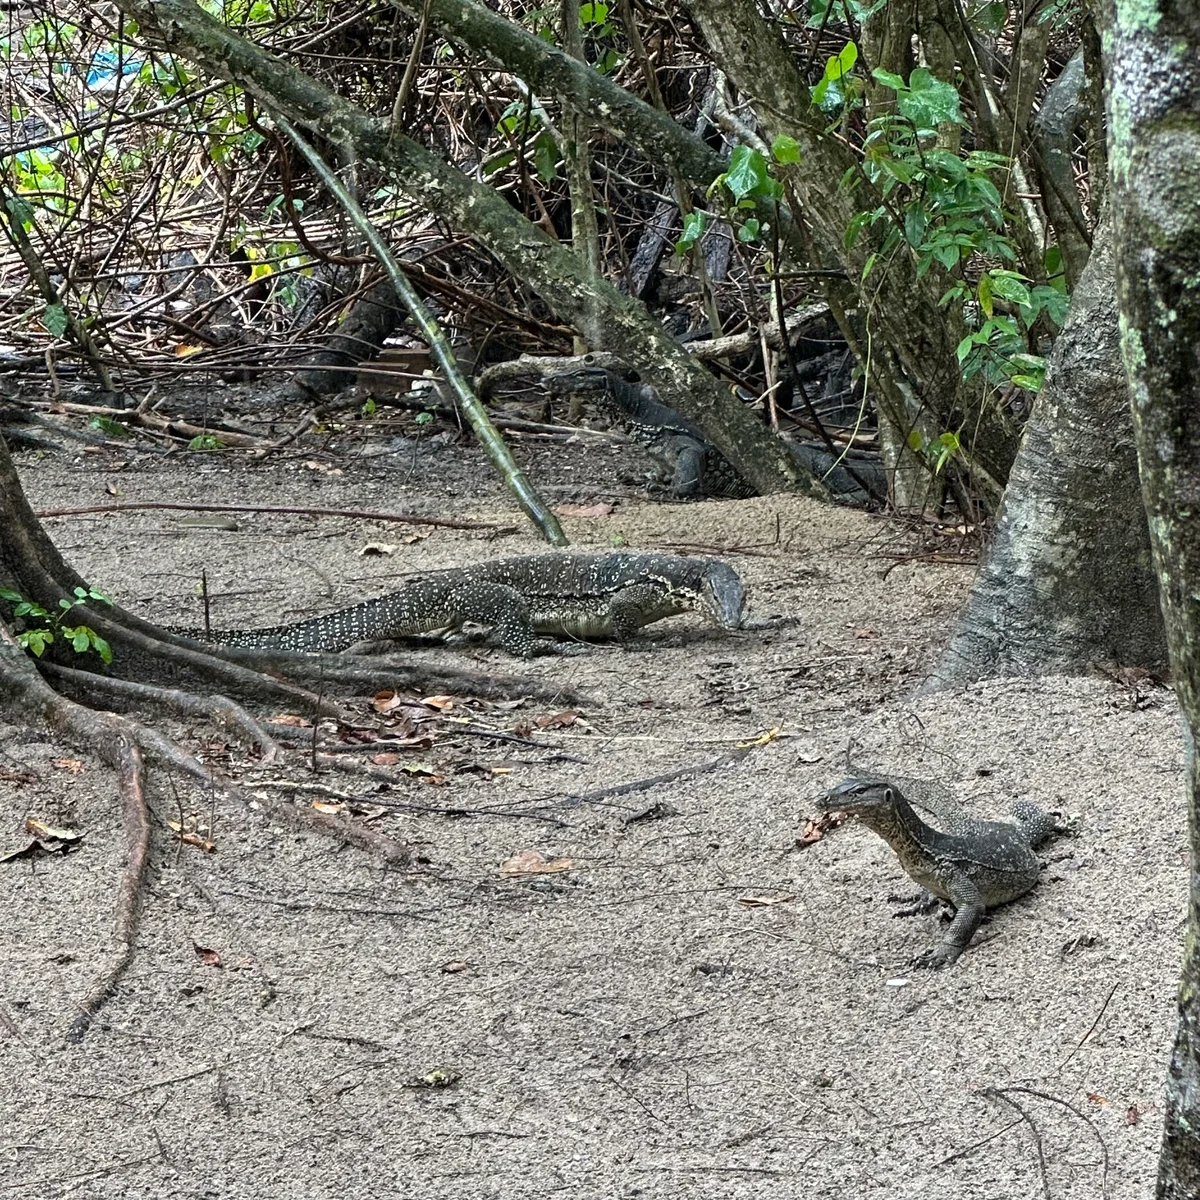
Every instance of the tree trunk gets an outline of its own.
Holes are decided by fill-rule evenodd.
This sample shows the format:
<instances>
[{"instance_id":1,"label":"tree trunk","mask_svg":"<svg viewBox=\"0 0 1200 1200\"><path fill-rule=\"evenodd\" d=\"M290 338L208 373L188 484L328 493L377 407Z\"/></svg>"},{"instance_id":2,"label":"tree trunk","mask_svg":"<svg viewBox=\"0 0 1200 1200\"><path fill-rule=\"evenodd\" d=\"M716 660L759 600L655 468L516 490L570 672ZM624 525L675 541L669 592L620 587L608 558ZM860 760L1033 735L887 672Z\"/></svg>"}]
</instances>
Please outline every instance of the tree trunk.
<instances>
[{"instance_id":1,"label":"tree trunk","mask_svg":"<svg viewBox=\"0 0 1200 1200\"><path fill-rule=\"evenodd\" d=\"M982 677L1085 670L1097 663L1137 665L1160 671L1167 664L1148 534L1143 515L1126 384L1120 358L1111 227L1096 230L1094 256L1083 271L1014 467L993 542L954 636L934 674L934 683L956 683ZM1076 82L1066 73L1050 92L1070 86L1072 91L1056 102L1061 109L1075 103ZM1086 243L1081 242L1076 264L1085 263ZM1064 116L1060 123L1067 132L1076 118Z\"/></svg>"},{"instance_id":2,"label":"tree trunk","mask_svg":"<svg viewBox=\"0 0 1200 1200\"><path fill-rule=\"evenodd\" d=\"M1116 225L1118 293L1122 324L1122 351L1129 379L1139 461L1175 687L1185 723L1191 860L1188 922L1178 1003L1178 1027L1167 1074L1164 1133L1157 1192L1161 1200L1193 1200L1200 1192L1200 770L1195 751L1200 728L1200 460L1200 286L1200 6L1141 0L1117 0L1104 12L1113 207Z\"/></svg>"},{"instance_id":3,"label":"tree trunk","mask_svg":"<svg viewBox=\"0 0 1200 1200\"><path fill-rule=\"evenodd\" d=\"M1082 671L1100 662L1162 669L1166 658L1148 535L1140 494L1127 387L1119 353L1111 226L1102 225L1051 357L1050 366L1015 463L992 543L955 633L934 674L934 683L959 683L983 677Z\"/></svg>"}]
</instances>

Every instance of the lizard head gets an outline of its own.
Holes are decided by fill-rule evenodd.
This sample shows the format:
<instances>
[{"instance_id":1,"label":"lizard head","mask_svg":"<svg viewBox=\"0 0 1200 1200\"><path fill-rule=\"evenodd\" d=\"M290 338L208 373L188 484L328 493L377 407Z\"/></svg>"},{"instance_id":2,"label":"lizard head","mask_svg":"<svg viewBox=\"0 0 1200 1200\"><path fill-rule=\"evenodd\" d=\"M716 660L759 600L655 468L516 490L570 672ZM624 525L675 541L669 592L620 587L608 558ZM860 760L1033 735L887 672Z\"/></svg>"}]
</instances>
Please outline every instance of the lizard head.
<instances>
[{"instance_id":1,"label":"lizard head","mask_svg":"<svg viewBox=\"0 0 1200 1200\"><path fill-rule=\"evenodd\" d=\"M723 628L732 629L740 628L743 620L745 605L745 589L741 579L733 568L722 562L706 563L699 592L700 603L703 609L711 614Z\"/></svg>"},{"instance_id":2,"label":"lizard head","mask_svg":"<svg viewBox=\"0 0 1200 1200\"><path fill-rule=\"evenodd\" d=\"M604 369L591 367L576 367L576 368L548 373L543 379L543 383L550 395L558 399L568 399L576 397L593 397L606 395L610 386L608 374Z\"/></svg>"},{"instance_id":3,"label":"lizard head","mask_svg":"<svg viewBox=\"0 0 1200 1200\"><path fill-rule=\"evenodd\" d=\"M844 780L824 795L819 802L819 807L826 812L840 811L856 815L878 811L895 809L897 790L885 782L850 777Z\"/></svg>"}]
</instances>

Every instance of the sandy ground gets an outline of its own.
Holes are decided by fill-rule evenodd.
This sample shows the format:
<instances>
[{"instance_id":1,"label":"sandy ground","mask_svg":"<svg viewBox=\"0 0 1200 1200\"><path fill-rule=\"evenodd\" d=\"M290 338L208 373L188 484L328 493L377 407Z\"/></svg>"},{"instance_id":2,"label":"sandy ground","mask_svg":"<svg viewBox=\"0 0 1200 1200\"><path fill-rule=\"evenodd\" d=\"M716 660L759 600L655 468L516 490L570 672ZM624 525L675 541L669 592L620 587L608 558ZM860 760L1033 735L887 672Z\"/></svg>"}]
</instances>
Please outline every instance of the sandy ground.
<instances>
[{"instance_id":1,"label":"sandy ground","mask_svg":"<svg viewBox=\"0 0 1200 1200\"><path fill-rule=\"evenodd\" d=\"M1178 717L1168 693L1091 679L1002 682L911 700L951 625L972 573L962 566L894 560L909 535L891 522L786 498L668 506L643 499L627 449L592 439L581 445L521 444L520 453L555 503L616 505L608 515L566 519L577 544L719 551L747 580L762 628L727 636L685 617L647 629L637 647L515 663L484 643L413 649L422 662L518 673L585 694L573 724L548 702L422 709L432 746L405 750L383 780L311 771L299 755L268 771L219 728L166 726L264 796L282 779L303 803L314 785L399 804L375 823L418 847L418 861L402 872L156 771L154 859L133 966L82 1046L63 1043L73 1008L107 957L123 845L113 782L88 749L52 743L38 727L6 728L0 738L0 853L19 847L27 814L84 830L77 853L0 865L5 950L0 1005L0 1190L23 1197L252 1198L509 1197L954 1197L967 1200L1151 1196L1184 915L1186 855ZM35 508L170 499L387 509L493 521L521 532L427 530L360 519L240 516L226 529L190 525L185 512L123 512L46 522L69 561L132 608L162 622L195 620L197 576L206 568L218 624L271 623L376 594L408 570L539 550L474 449L433 440L350 445L255 465L224 455L157 458L131 451L19 457ZM936 916L894 920L888 894L910 890L887 846L853 823L804 848L796 843L818 792L841 778L851 742L858 762L943 779L973 811L1000 816L1021 796L1078 816L1077 834L1049 844L1039 888L993 916L954 969L929 975L906 965L938 932ZM779 733L738 763L635 793L579 802L587 791L704 763L773 729ZM213 825L214 853L177 844L165 824L179 814ZM559 873L504 877L499 864L528 849L571 864ZM464 735L459 715L537 745ZM368 542L395 544L393 556L361 557Z\"/></svg>"}]
</instances>

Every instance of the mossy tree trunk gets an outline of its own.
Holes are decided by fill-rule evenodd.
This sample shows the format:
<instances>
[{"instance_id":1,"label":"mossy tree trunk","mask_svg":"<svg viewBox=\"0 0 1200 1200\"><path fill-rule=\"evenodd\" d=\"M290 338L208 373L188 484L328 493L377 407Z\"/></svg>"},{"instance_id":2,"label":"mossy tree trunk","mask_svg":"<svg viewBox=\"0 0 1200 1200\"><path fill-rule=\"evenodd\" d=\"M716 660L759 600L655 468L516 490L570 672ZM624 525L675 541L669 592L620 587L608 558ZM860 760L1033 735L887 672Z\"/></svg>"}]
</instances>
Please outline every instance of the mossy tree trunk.
<instances>
[{"instance_id":1,"label":"mossy tree trunk","mask_svg":"<svg viewBox=\"0 0 1200 1200\"><path fill-rule=\"evenodd\" d=\"M1200 730L1200 220L1200 6L1154 0L1114 0L1103 13L1113 210L1116 224L1118 298L1122 329L1121 348L1129 379L1140 470L1176 692L1184 718L1188 768L1187 793L1191 851L1188 920L1178 1004L1178 1026L1167 1073L1164 1134L1157 1193L1162 1200L1192 1200L1200 1194L1200 769L1195 752Z\"/></svg>"},{"instance_id":2,"label":"mossy tree trunk","mask_svg":"<svg viewBox=\"0 0 1200 1200\"><path fill-rule=\"evenodd\" d=\"M1166 656L1148 533L1141 500L1127 386L1119 350L1111 226L1102 225L1075 293L1014 467L993 540L955 633L934 674L935 682L953 684L984 677L1085 671L1100 663L1162 669Z\"/></svg>"}]
</instances>

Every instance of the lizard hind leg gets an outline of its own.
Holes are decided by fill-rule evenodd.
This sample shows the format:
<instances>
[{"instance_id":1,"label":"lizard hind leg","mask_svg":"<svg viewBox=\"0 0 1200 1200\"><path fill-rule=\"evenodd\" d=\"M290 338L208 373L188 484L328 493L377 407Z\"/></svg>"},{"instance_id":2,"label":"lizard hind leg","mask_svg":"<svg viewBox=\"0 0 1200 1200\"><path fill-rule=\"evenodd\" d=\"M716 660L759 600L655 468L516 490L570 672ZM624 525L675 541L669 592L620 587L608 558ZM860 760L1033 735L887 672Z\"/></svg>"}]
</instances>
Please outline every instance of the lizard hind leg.
<instances>
[{"instance_id":1,"label":"lizard hind leg","mask_svg":"<svg viewBox=\"0 0 1200 1200\"><path fill-rule=\"evenodd\" d=\"M538 645L538 640L535 636L528 603L521 593L509 585L484 581L473 581L458 588L454 597L455 614L460 621L471 621L491 627L493 638L507 651L517 657L529 659Z\"/></svg>"}]
</instances>

